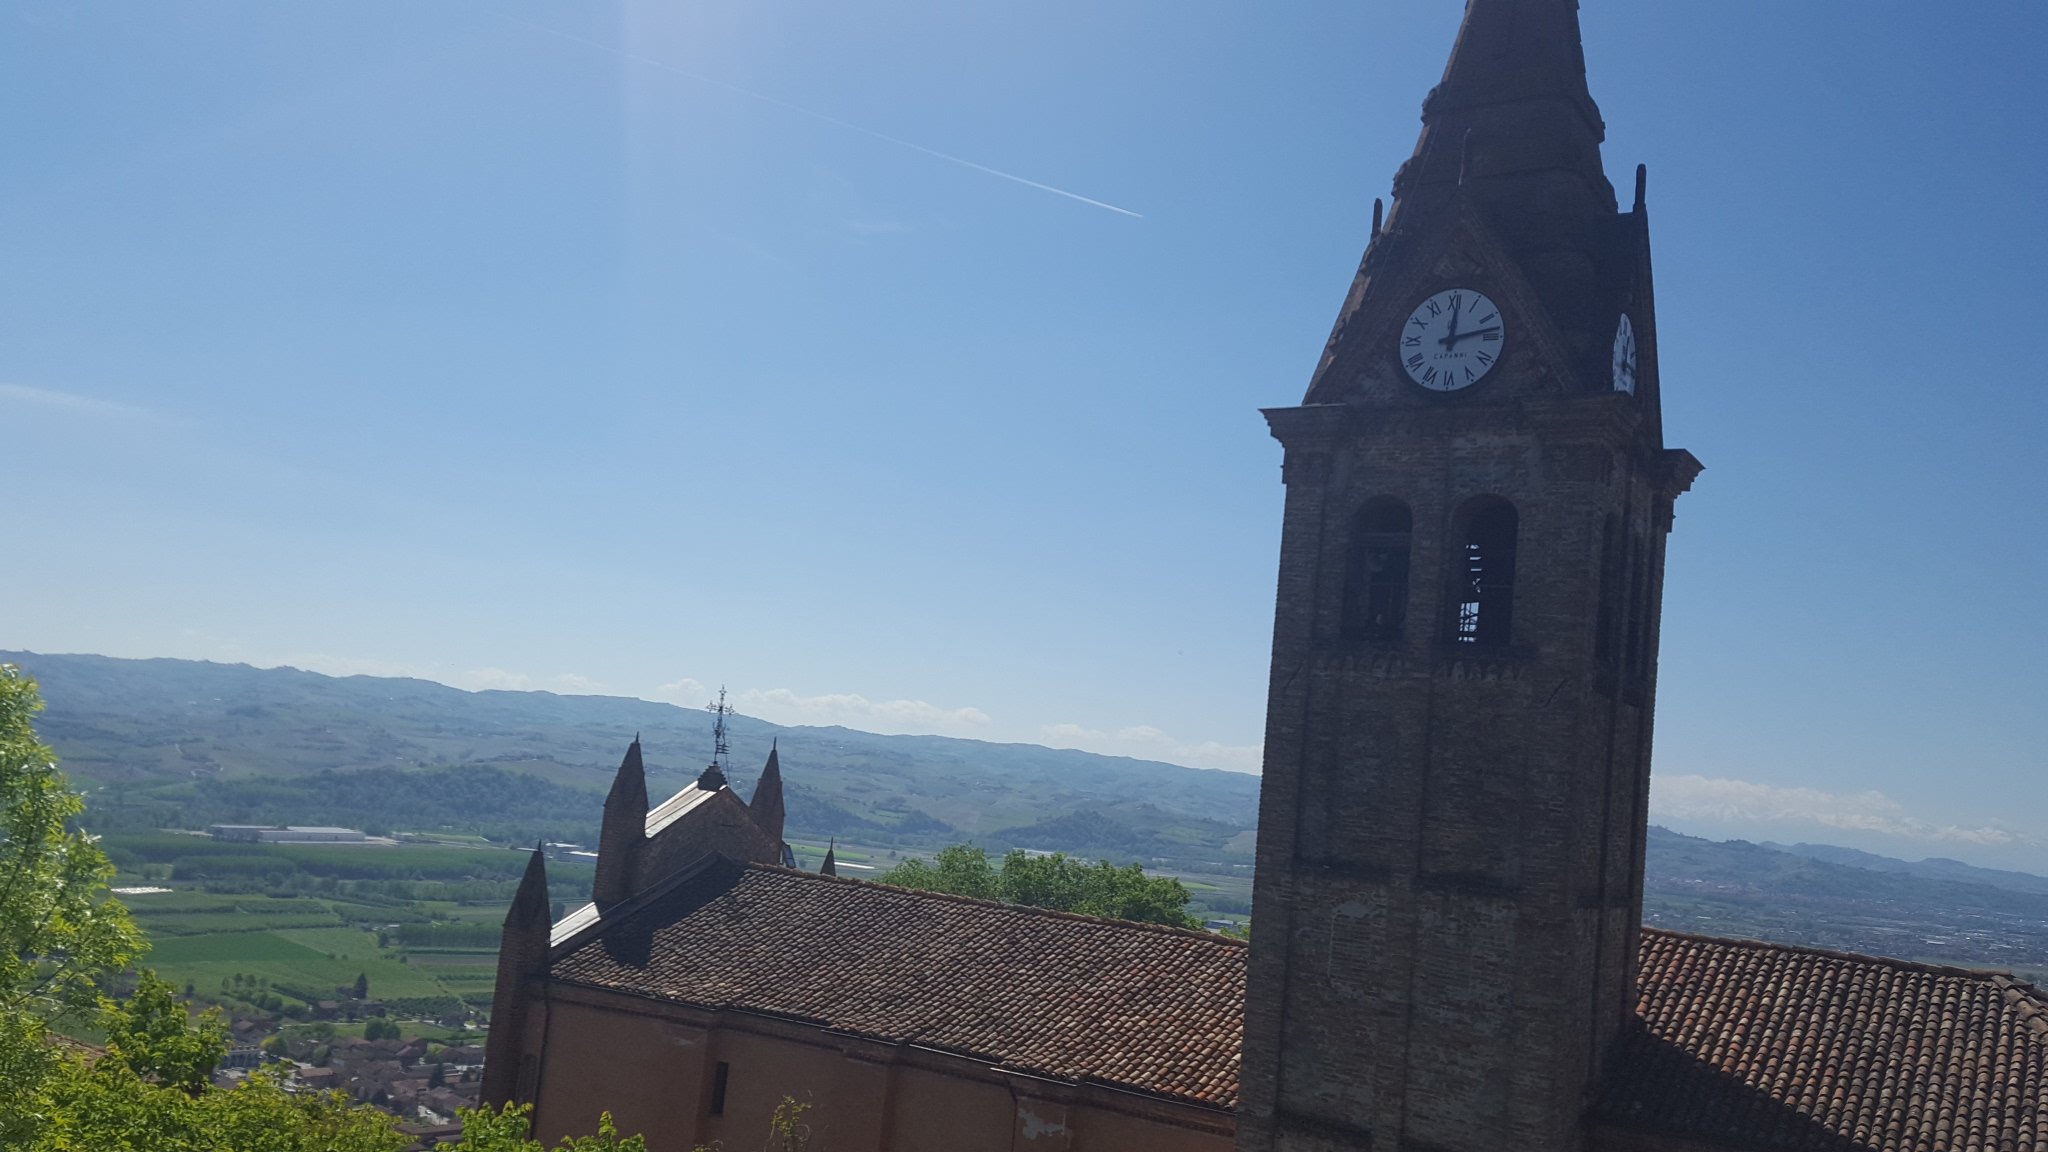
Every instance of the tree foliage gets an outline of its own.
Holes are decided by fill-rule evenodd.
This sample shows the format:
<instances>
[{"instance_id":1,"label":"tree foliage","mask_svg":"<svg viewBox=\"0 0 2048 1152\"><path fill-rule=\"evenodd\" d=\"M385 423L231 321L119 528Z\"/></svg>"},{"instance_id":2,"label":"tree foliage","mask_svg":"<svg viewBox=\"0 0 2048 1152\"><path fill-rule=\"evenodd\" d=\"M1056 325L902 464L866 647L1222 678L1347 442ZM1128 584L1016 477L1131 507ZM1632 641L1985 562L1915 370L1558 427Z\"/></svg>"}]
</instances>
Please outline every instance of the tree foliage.
<instances>
[{"instance_id":1,"label":"tree foliage","mask_svg":"<svg viewBox=\"0 0 2048 1152\"><path fill-rule=\"evenodd\" d=\"M489 1109L461 1110L463 1133L461 1142L452 1146L454 1152L549 1152L544 1145L528 1138L530 1123L528 1105L509 1105L500 1112ZM555 1152L646 1152L646 1142L640 1135L621 1136L609 1111L600 1117L598 1133L594 1136L566 1137L556 1146Z\"/></svg>"},{"instance_id":2,"label":"tree foliage","mask_svg":"<svg viewBox=\"0 0 2048 1152\"><path fill-rule=\"evenodd\" d=\"M1014 849L997 866L991 863L985 851L968 843L943 848L932 861L910 859L885 872L880 881L899 886L1010 902L1061 911L1190 928L1199 926L1185 910L1191 896L1177 878L1147 876L1138 864L1119 867L1105 860L1091 864L1061 853L1034 856Z\"/></svg>"},{"instance_id":3,"label":"tree foliage","mask_svg":"<svg viewBox=\"0 0 2048 1152\"><path fill-rule=\"evenodd\" d=\"M13 1152L396 1152L411 1143L389 1115L352 1104L339 1093L295 1093L260 1071L231 1089L211 1086L211 1073L227 1050L226 1029L217 1009L192 1019L168 982L143 969L132 995L119 1003L103 994L106 977L127 967L144 946L125 909L105 891L112 869L92 839L71 826L83 808L30 723L41 704L35 683L12 666L0 665L0 950L0 1147ZM525 1110L465 1112L473 1128L456 1148L465 1152L546 1152L528 1139ZM646 1152L641 1137L621 1137L606 1114L596 1136L564 1140L555 1152ZM66 1014L87 1019L107 1036L102 1053L60 1040L49 1028L52 1021ZM396 1036L396 1025L372 1020L380 1030Z\"/></svg>"},{"instance_id":4,"label":"tree foliage","mask_svg":"<svg viewBox=\"0 0 2048 1152\"><path fill-rule=\"evenodd\" d=\"M0 1147L15 1148L42 1129L47 1108L40 1088L60 1070L62 1053L49 1042L48 1023L53 1017L90 1015L99 1011L103 978L127 965L142 948L140 936L121 905L107 898L104 890L112 868L93 840L70 825L84 807L56 767L54 753L37 739L31 720L43 706L35 682L12 665L0 665Z\"/></svg>"},{"instance_id":5,"label":"tree foliage","mask_svg":"<svg viewBox=\"0 0 2048 1152\"><path fill-rule=\"evenodd\" d=\"M105 896L112 867L93 839L71 825L84 806L57 768L53 752L36 738L31 719L43 707L35 682L12 665L0 665L0 1014L91 1011L98 1006L101 978L126 966L142 949L142 940L123 906Z\"/></svg>"},{"instance_id":6,"label":"tree foliage","mask_svg":"<svg viewBox=\"0 0 2048 1152\"><path fill-rule=\"evenodd\" d=\"M92 1062L81 1054L68 1054L42 1085L43 1125L22 1147L29 1152L396 1152L411 1142L387 1115L352 1105L339 1093L290 1093L268 1075L256 1073L232 1089L202 1087L195 1093L180 1085L146 1078L124 1060L103 1058Z\"/></svg>"},{"instance_id":7,"label":"tree foliage","mask_svg":"<svg viewBox=\"0 0 2048 1152\"><path fill-rule=\"evenodd\" d=\"M209 1009L195 1021L175 997L171 985L148 970L142 971L136 991L124 1004L106 1004L103 1014L109 1029L105 1052L98 1064L116 1064L141 1081L198 1096L208 1089L211 1074L228 1049L227 1026L218 1007Z\"/></svg>"}]
</instances>

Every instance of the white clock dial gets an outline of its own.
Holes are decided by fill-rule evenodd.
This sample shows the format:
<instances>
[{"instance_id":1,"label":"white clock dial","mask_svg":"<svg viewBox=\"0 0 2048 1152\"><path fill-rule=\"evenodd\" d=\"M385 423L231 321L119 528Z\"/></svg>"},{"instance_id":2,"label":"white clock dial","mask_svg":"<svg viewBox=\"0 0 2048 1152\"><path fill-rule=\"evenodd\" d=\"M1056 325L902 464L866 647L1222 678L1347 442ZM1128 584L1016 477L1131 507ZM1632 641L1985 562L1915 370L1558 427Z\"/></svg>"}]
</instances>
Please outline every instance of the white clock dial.
<instances>
[{"instance_id":1,"label":"white clock dial","mask_svg":"<svg viewBox=\"0 0 2048 1152\"><path fill-rule=\"evenodd\" d=\"M1400 331L1397 353L1406 372L1418 384L1433 391L1456 391L1478 382L1498 361L1504 347L1504 324L1497 306L1484 295L1469 288L1451 288L1437 293L1418 305Z\"/></svg>"},{"instance_id":2,"label":"white clock dial","mask_svg":"<svg viewBox=\"0 0 2048 1152\"><path fill-rule=\"evenodd\" d=\"M1625 312L1620 318L1613 346L1612 359L1612 385L1614 390L1634 395L1637 385L1637 345L1630 318Z\"/></svg>"}]
</instances>

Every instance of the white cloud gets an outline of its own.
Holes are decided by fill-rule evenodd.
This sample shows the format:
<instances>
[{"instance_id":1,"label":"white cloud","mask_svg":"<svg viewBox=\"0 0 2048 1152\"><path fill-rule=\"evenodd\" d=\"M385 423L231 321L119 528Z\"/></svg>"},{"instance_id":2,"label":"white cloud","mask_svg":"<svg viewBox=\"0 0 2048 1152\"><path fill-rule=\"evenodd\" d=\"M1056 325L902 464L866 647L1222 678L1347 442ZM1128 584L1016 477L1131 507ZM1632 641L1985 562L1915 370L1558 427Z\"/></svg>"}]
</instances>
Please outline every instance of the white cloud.
<instances>
[{"instance_id":1,"label":"white cloud","mask_svg":"<svg viewBox=\"0 0 2048 1152\"><path fill-rule=\"evenodd\" d=\"M522 691L530 690L534 684L529 676L493 667L464 671L448 678L447 682L453 686L473 691L495 690Z\"/></svg>"},{"instance_id":2,"label":"white cloud","mask_svg":"<svg viewBox=\"0 0 2048 1152\"><path fill-rule=\"evenodd\" d=\"M1228 745L1217 741L1185 742L1147 724L1110 731L1091 729L1075 724L1063 723L1048 726L1042 730L1042 739L1050 745L1100 753L1169 762L1186 766L1256 773L1261 769L1262 747L1258 745Z\"/></svg>"},{"instance_id":3,"label":"white cloud","mask_svg":"<svg viewBox=\"0 0 2048 1152\"><path fill-rule=\"evenodd\" d=\"M433 679L428 673L414 666L393 661L318 653L291 656L275 665L263 661L263 666L283 666L337 677L360 676L394 678Z\"/></svg>"},{"instance_id":4,"label":"white cloud","mask_svg":"<svg viewBox=\"0 0 2048 1152\"><path fill-rule=\"evenodd\" d=\"M0 383L0 403L26 407L78 418L106 421L111 420L130 422L163 422L171 419L163 414L148 408L60 391L13 384Z\"/></svg>"},{"instance_id":5,"label":"white cloud","mask_svg":"<svg viewBox=\"0 0 2048 1152\"><path fill-rule=\"evenodd\" d=\"M493 667L466 671L447 678L446 682L452 686L473 691L496 690L519 691L544 691L567 695L592 695L607 692L607 684L574 672L537 677Z\"/></svg>"},{"instance_id":6,"label":"white cloud","mask_svg":"<svg viewBox=\"0 0 2048 1152\"><path fill-rule=\"evenodd\" d=\"M1840 793L1805 787L1782 787L1743 780L1692 775L1653 776L1650 808L1654 817L1744 823L1812 824L1827 828L1867 832L1924 842L1948 842L1990 846L2032 843L2033 837L1993 826L1965 826L1933 823L1911 815L1901 803L1875 790Z\"/></svg>"},{"instance_id":7,"label":"white cloud","mask_svg":"<svg viewBox=\"0 0 2048 1152\"><path fill-rule=\"evenodd\" d=\"M741 693L732 703L742 712L778 723L812 725L838 725L886 733L959 735L976 732L990 724L992 719L978 707L946 708L920 700L903 699L876 701L854 693L834 693L804 697L785 687L765 690L755 689Z\"/></svg>"},{"instance_id":8,"label":"white cloud","mask_svg":"<svg viewBox=\"0 0 2048 1152\"><path fill-rule=\"evenodd\" d=\"M685 677L675 681L657 686L649 695L649 699L669 703L688 708L699 708L709 703L712 694L706 686L693 678Z\"/></svg>"}]
</instances>

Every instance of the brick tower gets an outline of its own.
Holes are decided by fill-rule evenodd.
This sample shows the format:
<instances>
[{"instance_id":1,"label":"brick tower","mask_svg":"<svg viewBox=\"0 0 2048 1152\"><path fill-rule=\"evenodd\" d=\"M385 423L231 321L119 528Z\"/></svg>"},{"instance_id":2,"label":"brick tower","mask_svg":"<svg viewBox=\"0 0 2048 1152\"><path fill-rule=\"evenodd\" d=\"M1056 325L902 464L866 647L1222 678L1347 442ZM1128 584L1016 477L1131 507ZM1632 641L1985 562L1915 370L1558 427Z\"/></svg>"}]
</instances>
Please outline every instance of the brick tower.
<instances>
[{"instance_id":1,"label":"brick tower","mask_svg":"<svg viewBox=\"0 0 2048 1152\"><path fill-rule=\"evenodd\" d=\"M1247 1152L1568 1150L1584 1147L1583 1118L1609 1047L1632 1010L1664 549L1674 501L1700 469L1689 453L1663 447L1643 172L1631 211L1621 212L1601 164L1602 121L1586 87L1575 0L1471 0L1442 82L1425 100L1420 143L1394 179L1394 209L1374 233L1302 405L1265 413L1284 450L1286 492L1267 727L1238 1143Z\"/></svg>"}]
</instances>

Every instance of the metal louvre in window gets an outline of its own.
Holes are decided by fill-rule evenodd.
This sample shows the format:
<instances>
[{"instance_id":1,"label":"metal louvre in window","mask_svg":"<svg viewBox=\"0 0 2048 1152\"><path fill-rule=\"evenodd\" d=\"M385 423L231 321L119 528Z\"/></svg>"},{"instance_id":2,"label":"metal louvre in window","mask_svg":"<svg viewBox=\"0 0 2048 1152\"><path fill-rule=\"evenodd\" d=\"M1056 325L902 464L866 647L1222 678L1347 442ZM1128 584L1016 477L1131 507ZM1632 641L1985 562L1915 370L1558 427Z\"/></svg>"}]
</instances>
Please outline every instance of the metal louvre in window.
<instances>
[{"instance_id":1,"label":"metal louvre in window","mask_svg":"<svg viewBox=\"0 0 2048 1152\"><path fill-rule=\"evenodd\" d=\"M1505 646L1511 642L1518 522L1518 515L1513 505L1497 497L1481 497L1467 503L1459 516L1458 551L1454 559L1455 582L1452 596L1451 639L1459 643L1493 647Z\"/></svg>"}]
</instances>

